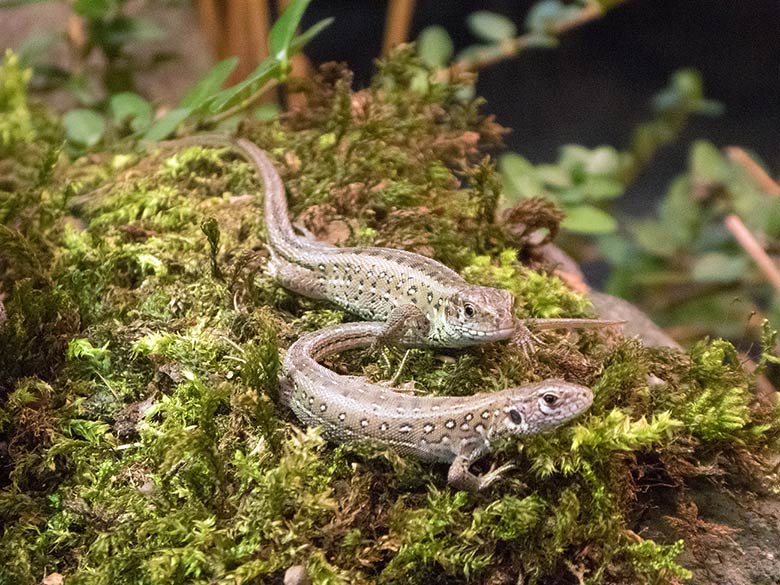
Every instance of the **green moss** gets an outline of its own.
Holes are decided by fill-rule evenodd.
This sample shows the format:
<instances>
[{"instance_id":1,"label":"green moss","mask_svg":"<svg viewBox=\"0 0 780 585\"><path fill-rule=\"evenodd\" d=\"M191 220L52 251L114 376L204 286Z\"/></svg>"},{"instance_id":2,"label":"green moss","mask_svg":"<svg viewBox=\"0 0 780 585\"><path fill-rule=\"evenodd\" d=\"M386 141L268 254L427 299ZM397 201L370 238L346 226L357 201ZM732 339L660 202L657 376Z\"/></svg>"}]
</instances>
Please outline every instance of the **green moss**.
<instances>
[{"instance_id":1,"label":"green moss","mask_svg":"<svg viewBox=\"0 0 780 585\"><path fill-rule=\"evenodd\" d=\"M10 153L18 143L30 143L36 138L27 101L26 87L32 75L32 71L28 69L23 69L19 66L18 57L7 49L4 61L0 67L0 156Z\"/></svg>"},{"instance_id":2,"label":"green moss","mask_svg":"<svg viewBox=\"0 0 780 585\"><path fill-rule=\"evenodd\" d=\"M684 491L683 467L693 473L777 447L777 414L752 408L752 377L743 370L728 342L702 341L686 356L616 340L601 332L547 332L530 362L517 348L502 344L442 355L415 349L404 374L420 391L461 396L555 376L592 385L596 400L588 413L558 432L504 444L479 470L495 462L513 462L517 469L484 494L470 495L447 487L445 465L428 465L364 445L328 446L315 430L304 431L276 402L280 352L302 333L350 318L341 311L283 290L266 275L260 188L247 164L226 150L190 148L174 154L95 156L50 173L57 132L50 131L23 167L31 182L13 184L14 196L2 199L2 290L9 319L0 330L0 444L8 445L0 454L0 582L37 583L44 571L61 573L75 583L244 583L280 581L287 566L303 563L317 583L407 583L514 582L522 570L528 584L569 579L576 570L590 583L674 583L689 576L675 561L682 547L628 537L654 489L642 473L651 466ZM408 48L381 65L372 88L353 94L345 70L329 65L307 87L309 106L270 123L246 122L240 132L258 142L278 160L298 222L330 241L397 246L441 258L474 282L512 289L522 317L590 316L589 303L553 277L523 269L504 229L493 221L498 184L490 159L480 160L479 148L496 144L503 130L478 114L478 102L462 100L459 85L436 84ZM387 348L379 352L352 352L329 362L338 372L389 379L403 354ZM648 373L665 382L648 389Z\"/></svg>"}]
</instances>

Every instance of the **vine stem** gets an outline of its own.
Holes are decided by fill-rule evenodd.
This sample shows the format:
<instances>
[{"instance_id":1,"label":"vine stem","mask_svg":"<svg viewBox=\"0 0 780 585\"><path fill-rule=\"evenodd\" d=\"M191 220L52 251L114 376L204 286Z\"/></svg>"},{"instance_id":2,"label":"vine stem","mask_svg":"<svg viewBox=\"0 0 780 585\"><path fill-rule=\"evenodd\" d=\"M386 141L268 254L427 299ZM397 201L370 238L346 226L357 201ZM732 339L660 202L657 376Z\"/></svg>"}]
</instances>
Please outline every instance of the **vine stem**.
<instances>
[{"instance_id":1,"label":"vine stem","mask_svg":"<svg viewBox=\"0 0 780 585\"><path fill-rule=\"evenodd\" d=\"M496 51L494 47L473 53L469 58L458 60L448 69L442 69L436 74L440 78L449 78L449 69L453 69L457 71L474 71L491 66L503 60L514 57L529 46L537 35L529 33L505 41L498 46L500 50ZM605 9L599 4L594 2L585 6L574 16L552 26L549 32L552 37L557 37L569 31L599 18L605 13ZM616 5L626 1L619 0Z\"/></svg>"}]
</instances>

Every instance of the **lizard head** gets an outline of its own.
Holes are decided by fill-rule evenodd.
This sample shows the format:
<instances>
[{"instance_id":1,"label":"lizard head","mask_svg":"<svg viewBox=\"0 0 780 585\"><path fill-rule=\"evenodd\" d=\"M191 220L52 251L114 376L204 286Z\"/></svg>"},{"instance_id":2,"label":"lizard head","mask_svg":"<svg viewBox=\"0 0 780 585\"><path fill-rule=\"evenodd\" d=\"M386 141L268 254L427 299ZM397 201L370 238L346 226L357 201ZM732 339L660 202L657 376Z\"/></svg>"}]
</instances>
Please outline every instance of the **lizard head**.
<instances>
[{"instance_id":1,"label":"lizard head","mask_svg":"<svg viewBox=\"0 0 780 585\"><path fill-rule=\"evenodd\" d=\"M560 380L550 379L541 382L517 388L506 389L507 398L502 415L496 423L498 427L493 429L495 434L527 435L540 432L554 428L574 418L589 408L592 404L593 396L590 388Z\"/></svg>"},{"instance_id":2,"label":"lizard head","mask_svg":"<svg viewBox=\"0 0 780 585\"><path fill-rule=\"evenodd\" d=\"M446 322L445 327L451 339L457 343L453 345L465 346L508 339L513 335L516 329L516 320L513 312L514 297L510 291L474 285L464 287L451 296L446 303L444 311Z\"/></svg>"}]
</instances>

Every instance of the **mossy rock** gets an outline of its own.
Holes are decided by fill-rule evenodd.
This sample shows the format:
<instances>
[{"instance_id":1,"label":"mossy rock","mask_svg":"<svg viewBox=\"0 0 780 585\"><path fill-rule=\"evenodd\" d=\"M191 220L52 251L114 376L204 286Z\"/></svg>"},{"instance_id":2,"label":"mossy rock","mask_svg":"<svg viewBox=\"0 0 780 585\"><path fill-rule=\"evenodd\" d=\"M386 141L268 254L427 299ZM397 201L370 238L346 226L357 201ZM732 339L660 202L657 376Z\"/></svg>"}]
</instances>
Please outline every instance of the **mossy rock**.
<instances>
[{"instance_id":1,"label":"mossy rock","mask_svg":"<svg viewBox=\"0 0 780 585\"><path fill-rule=\"evenodd\" d=\"M250 167L228 151L196 147L138 152L131 143L69 163L59 151L59 123L16 98L12 104L30 113L27 130L14 129L14 156L0 160L18 179L0 184L0 294L8 316L0 327L0 583L38 583L44 574L64 574L66 583L279 583L288 566L303 564L316 583L463 583L678 583L692 576L677 556L700 545L703 525L690 501L704 479L745 498L772 480L764 464L777 450L777 409L755 404L753 380L728 342L703 339L686 354L648 347L601 332L549 333L531 361L506 344L442 354L415 349L404 374L420 391L463 395L557 376L593 386L595 402L588 414L555 433L504 445L484 465L512 460L517 469L482 495L457 492L445 484L446 470L362 447L326 445L315 430L305 430L275 402L280 352L302 333L350 318L342 312L283 290L266 275L261 189ZM504 129L479 113L479 102L464 98L460 85L420 84L421 65L407 49L381 64L372 87L353 93L349 71L331 64L304 87L308 106L267 123L245 121L238 131L273 154L283 175L294 215L317 236L334 244L394 246L434 256L476 282L512 289L520 316L590 316L590 305L552 276L530 271L518 262L518 240L494 217L501 186L487 152L498 144ZM383 357L356 352L327 364L340 372L387 379L401 357L390 349ZM658 521L659 501L671 520ZM664 382L648 387L650 373Z\"/></svg>"}]
</instances>

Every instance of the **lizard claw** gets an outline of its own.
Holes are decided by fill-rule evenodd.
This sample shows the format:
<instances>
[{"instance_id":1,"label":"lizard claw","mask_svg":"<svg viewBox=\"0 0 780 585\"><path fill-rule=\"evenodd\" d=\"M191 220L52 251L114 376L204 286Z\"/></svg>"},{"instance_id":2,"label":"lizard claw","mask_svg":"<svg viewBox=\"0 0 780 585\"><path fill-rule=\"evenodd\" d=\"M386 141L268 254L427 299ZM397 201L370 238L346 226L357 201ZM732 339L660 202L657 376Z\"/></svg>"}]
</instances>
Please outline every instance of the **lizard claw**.
<instances>
[{"instance_id":1,"label":"lizard claw","mask_svg":"<svg viewBox=\"0 0 780 585\"><path fill-rule=\"evenodd\" d=\"M537 336L533 334L530 330L523 322L518 320L516 323L516 330L510 341L510 345L514 347L518 347L521 351L526 359L530 359L531 355L535 352L536 346L541 344L541 339Z\"/></svg>"},{"instance_id":2,"label":"lizard claw","mask_svg":"<svg viewBox=\"0 0 780 585\"><path fill-rule=\"evenodd\" d=\"M507 463L495 469L495 463L488 472L478 478L479 482L478 490L480 491L486 488L499 479L507 472L515 468L515 465L511 463Z\"/></svg>"}]
</instances>

